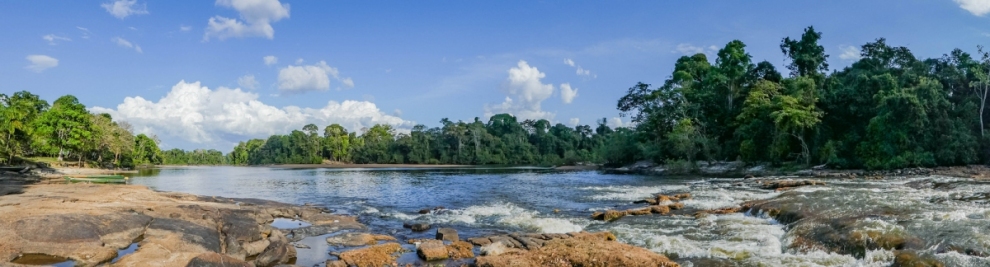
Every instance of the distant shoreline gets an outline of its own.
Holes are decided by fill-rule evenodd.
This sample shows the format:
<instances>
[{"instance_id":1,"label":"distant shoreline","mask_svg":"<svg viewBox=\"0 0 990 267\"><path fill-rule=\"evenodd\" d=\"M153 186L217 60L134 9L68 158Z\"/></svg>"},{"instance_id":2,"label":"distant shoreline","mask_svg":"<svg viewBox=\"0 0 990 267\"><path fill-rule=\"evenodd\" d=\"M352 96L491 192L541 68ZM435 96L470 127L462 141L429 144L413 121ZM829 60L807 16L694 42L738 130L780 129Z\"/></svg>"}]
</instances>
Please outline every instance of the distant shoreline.
<instances>
[{"instance_id":1,"label":"distant shoreline","mask_svg":"<svg viewBox=\"0 0 990 267\"><path fill-rule=\"evenodd\" d=\"M333 164L285 164L263 165L251 165L242 167L262 167L292 169L317 169L321 168L332 169L464 169L487 168L504 168L508 169L513 168L541 169L567 171L586 170L597 170L601 168L596 165L571 165L551 167L529 166L513 166L491 165L467 165L445 164L345 164L335 163ZM204 166L206 165L157 165L156 168L168 168L183 167ZM225 166L223 165L208 165L211 166Z\"/></svg>"}]
</instances>

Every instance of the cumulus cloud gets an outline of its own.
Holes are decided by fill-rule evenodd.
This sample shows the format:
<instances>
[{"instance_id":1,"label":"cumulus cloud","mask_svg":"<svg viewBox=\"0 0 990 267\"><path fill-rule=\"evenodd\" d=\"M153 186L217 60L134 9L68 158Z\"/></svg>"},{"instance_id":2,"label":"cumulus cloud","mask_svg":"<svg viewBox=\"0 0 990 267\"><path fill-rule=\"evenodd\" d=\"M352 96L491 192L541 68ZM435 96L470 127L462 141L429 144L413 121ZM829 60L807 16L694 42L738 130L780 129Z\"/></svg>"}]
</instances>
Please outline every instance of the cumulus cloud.
<instances>
[{"instance_id":1,"label":"cumulus cloud","mask_svg":"<svg viewBox=\"0 0 990 267\"><path fill-rule=\"evenodd\" d=\"M56 45L58 41L71 41L71 39L66 37L58 36L54 34L50 34L42 36L42 39L46 41L51 45Z\"/></svg>"},{"instance_id":2,"label":"cumulus cloud","mask_svg":"<svg viewBox=\"0 0 990 267\"><path fill-rule=\"evenodd\" d=\"M135 51L139 53L143 53L141 47L137 45L132 43L129 41L119 37L115 37L110 40L115 43L119 46L127 48L131 48L135 50Z\"/></svg>"},{"instance_id":3,"label":"cumulus cloud","mask_svg":"<svg viewBox=\"0 0 990 267\"><path fill-rule=\"evenodd\" d=\"M277 64L278 60L278 58L270 55L271 56L267 56L263 57L264 63L269 66L272 65Z\"/></svg>"},{"instance_id":4,"label":"cumulus cloud","mask_svg":"<svg viewBox=\"0 0 990 267\"><path fill-rule=\"evenodd\" d=\"M146 4L140 5L137 4L137 0L114 0L116 1L101 4L101 6L108 12L115 17L122 19L132 15L137 15L148 14Z\"/></svg>"},{"instance_id":5,"label":"cumulus cloud","mask_svg":"<svg viewBox=\"0 0 990 267\"><path fill-rule=\"evenodd\" d=\"M497 105L485 105L485 117L490 117L496 114L503 113L509 113L523 120L528 119L543 119L552 120L555 114L541 110L541 102L548 98L553 94L554 88L553 84L542 84L541 79L545 77L545 73L540 72L536 67L532 67L525 61L520 60L515 67L509 69L506 81L503 87L508 95L502 103Z\"/></svg>"},{"instance_id":6,"label":"cumulus cloud","mask_svg":"<svg viewBox=\"0 0 990 267\"><path fill-rule=\"evenodd\" d=\"M612 119L608 121L608 125L612 128L619 128L626 127L630 127L632 126L631 123L624 124L621 118L619 117L613 117Z\"/></svg>"},{"instance_id":7,"label":"cumulus cloud","mask_svg":"<svg viewBox=\"0 0 990 267\"><path fill-rule=\"evenodd\" d=\"M990 0L954 0L960 7L964 9L977 16L981 16L985 15L990 12Z\"/></svg>"},{"instance_id":8,"label":"cumulus cloud","mask_svg":"<svg viewBox=\"0 0 990 267\"><path fill-rule=\"evenodd\" d=\"M204 37L204 41L214 38L222 40L233 37L239 38L250 37L264 37L268 39L273 39L274 35L274 29L270 24L290 16L290 9L288 4L283 4L276 0L217 0L215 5L231 8L235 10L239 13L240 20L221 16L215 16L209 19Z\"/></svg>"},{"instance_id":9,"label":"cumulus cloud","mask_svg":"<svg viewBox=\"0 0 990 267\"><path fill-rule=\"evenodd\" d=\"M578 126L580 122L580 119L578 118L571 118L569 121L570 125L573 127Z\"/></svg>"},{"instance_id":10,"label":"cumulus cloud","mask_svg":"<svg viewBox=\"0 0 990 267\"><path fill-rule=\"evenodd\" d=\"M25 58L31 63L24 68L39 73L47 69L52 68L58 66L58 59L45 55L30 55Z\"/></svg>"},{"instance_id":11,"label":"cumulus cloud","mask_svg":"<svg viewBox=\"0 0 990 267\"><path fill-rule=\"evenodd\" d=\"M573 101L573 99L577 97L578 93L578 89L576 88L571 89L573 88L568 84L570 83L564 83L560 85L561 93L561 98L564 103L569 104Z\"/></svg>"},{"instance_id":12,"label":"cumulus cloud","mask_svg":"<svg viewBox=\"0 0 990 267\"><path fill-rule=\"evenodd\" d=\"M411 127L414 123L382 112L373 102L348 100L342 102L330 101L322 108L303 108L295 106L288 106L280 108L268 105L258 100L258 94L221 87L214 90L195 82L179 81L168 94L157 101L150 101L138 96L125 98L115 109L99 107L92 108L91 112L111 114L115 119L129 122L138 133L155 134L167 141L178 141L195 144L199 147L229 149L237 142L252 138L265 138L273 134L284 134L310 123L322 126L338 123L352 131L378 124L389 124L401 129Z\"/></svg>"},{"instance_id":13,"label":"cumulus cloud","mask_svg":"<svg viewBox=\"0 0 990 267\"><path fill-rule=\"evenodd\" d=\"M329 89L331 79L337 80L347 87L353 87L355 82L350 78L341 78L338 69L327 65L325 61L321 61L313 65L303 65L299 66L291 65L281 69L278 76L278 89L284 93L303 93L309 91L325 91Z\"/></svg>"},{"instance_id":14,"label":"cumulus cloud","mask_svg":"<svg viewBox=\"0 0 990 267\"><path fill-rule=\"evenodd\" d=\"M841 53L839 56L840 59L850 61L854 61L858 60L862 57L859 48L852 46L840 45L840 49Z\"/></svg>"},{"instance_id":15,"label":"cumulus cloud","mask_svg":"<svg viewBox=\"0 0 990 267\"><path fill-rule=\"evenodd\" d=\"M259 86L259 82L255 79L254 75L244 75L246 76L239 77L238 80L238 85L243 88L254 90Z\"/></svg>"}]
</instances>

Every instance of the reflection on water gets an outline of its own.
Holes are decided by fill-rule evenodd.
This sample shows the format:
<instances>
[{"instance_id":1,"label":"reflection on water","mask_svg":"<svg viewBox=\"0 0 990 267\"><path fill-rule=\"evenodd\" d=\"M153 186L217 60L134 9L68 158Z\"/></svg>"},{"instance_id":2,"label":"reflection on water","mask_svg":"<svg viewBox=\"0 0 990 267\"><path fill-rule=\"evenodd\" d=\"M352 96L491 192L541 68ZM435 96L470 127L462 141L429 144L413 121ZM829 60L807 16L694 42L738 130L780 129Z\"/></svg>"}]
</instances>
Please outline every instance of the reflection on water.
<instances>
[{"instance_id":1,"label":"reflection on water","mask_svg":"<svg viewBox=\"0 0 990 267\"><path fill-rule=\"evenodd\" d=\"M640 206L630 202L659 194L690 192L695 198L683 201L687 209L711 209L737 206L744 201L785 197L795 202L823 208L821 212L839 214L877 208L900 212L899 216L863 222L862 226L891 231L907 231L928 240L961 239L955 243L987 252L990 247L990 208L985 200L972 200L990 190L989 184L943 178L900 178L886 181L850 180L828 180L828 186L798 188L787 194L740 184L741 179L729 179L686 177L670 178L628 175L608 175L595 172L559 172L543 169L377 169L287 169L256 167L177 167L160 169L132 179L133 184L144 184L158 190L227 197L258 198L297 204L323 205L339 213L355 215L375 232L393 235L401 239L432 238L431 231L416 233L402 227L403 222L426 222L438 226L457 228L462 238L517 231L552 233L578 231L612 231L622 241L668 255L686 266L887 266L893 262L893 252L881 250L867 252L859 257L816 250L795 251L788 248L794 240L785 226L762 214L727 214L696 218L692 216L643 216L627 217L611 223L589 220L590 211L612 208L623 209ZM953 266L990 266L988 258L932 247L931 254ZM916 188L908 185L926 179L933 179L940 183L964 183L954 188ZM312 250L328 251L324 240L307 240ZM309 267L326 259L301 259L297 264ZM446 209L421 215L418 210L439 207Z\"/></svg>"}]
</instances>

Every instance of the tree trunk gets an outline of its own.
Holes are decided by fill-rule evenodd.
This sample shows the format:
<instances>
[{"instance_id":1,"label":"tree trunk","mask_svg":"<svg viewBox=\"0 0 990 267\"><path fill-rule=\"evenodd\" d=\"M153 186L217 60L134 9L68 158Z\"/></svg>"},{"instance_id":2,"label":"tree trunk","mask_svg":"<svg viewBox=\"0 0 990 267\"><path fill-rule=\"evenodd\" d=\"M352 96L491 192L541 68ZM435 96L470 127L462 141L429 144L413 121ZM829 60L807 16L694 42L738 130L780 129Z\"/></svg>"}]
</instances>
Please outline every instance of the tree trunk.
<instances>
[{"instance_id":1,"label":"tree trunk","mask_svg":"<svg viewBox=\"0 0 990 267\"><path fill-rule=\"evenodd\" d=\"M985 136L984 135L984 123L983 116L987 95L988 90L990 90L990 84L984 84L984 86L983 95L981 99L980 112L980 117L979 115L980 123L981 137ZM988 77L990 77L990 70L988 70Z\"/></svg>"},{"instance_id":2,"label":"tree trunk","mask_svg":"<svg viewBox=\"0 0 990 267\"><path fill-rule=\"evenodd\" d=\"M61 146L59 147L60 149L58 153L58 157L57 158L59 162L63 161L63 149Z\"/></svg>"}]
</instances>

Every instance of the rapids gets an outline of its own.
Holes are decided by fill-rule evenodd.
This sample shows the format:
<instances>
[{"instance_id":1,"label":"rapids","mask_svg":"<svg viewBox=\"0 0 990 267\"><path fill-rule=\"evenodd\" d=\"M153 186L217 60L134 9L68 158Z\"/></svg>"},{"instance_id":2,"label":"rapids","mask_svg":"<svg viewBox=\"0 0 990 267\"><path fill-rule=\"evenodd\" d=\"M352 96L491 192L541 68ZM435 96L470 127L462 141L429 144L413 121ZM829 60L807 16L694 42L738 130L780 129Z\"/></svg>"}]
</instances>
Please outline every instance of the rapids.
<instances>
[{"instance_id":1,"label":"rapids","mask_svg":"<svg viewBox=\"0 0 990 267\"><path fill-rule=\"evenodd\" d=\"M340 213L355 215L374 232L396 236L401 239L431 238L433 231L413 232L402 227L403 222L420 222L457 229L462 238L512 232L559 233L578 231L611 231L623 242L664 254L685 266L890 266L898 256L899 250L909 251L922 258L939 260L949 266L990 266L990 181L931 176L913 177L891 177L884 180L846 179L816 179L828 185L805 186L781 191L762 189L757 181L788 178L741 179L694 177L661 177L602 174L594 171L562 172L532 168L414 169L288 169L257 167L177 167L152 170L130 180L157 190L240 198L258 198L297 204L321 205ZM644 207L631 202L661 194L670 194L690 192L694 198L681 201L685 206L684 211L670 215L627 216L614 222L593 221L589 216L593 211ZM329 248L324 244L313 244L311 249L299 249L299 266L321 266ZM754 205L755 209L739 213L693 216L695 211ZM803 214L799 221L782 221L770 215L779 211ZM859 245L854 242L868 243L891 236L900 241L894 245ZM421 215L420 210L444 207ZM835 237L842 234L854 235L858 238Z\"/></svg>"}]
</instances>

